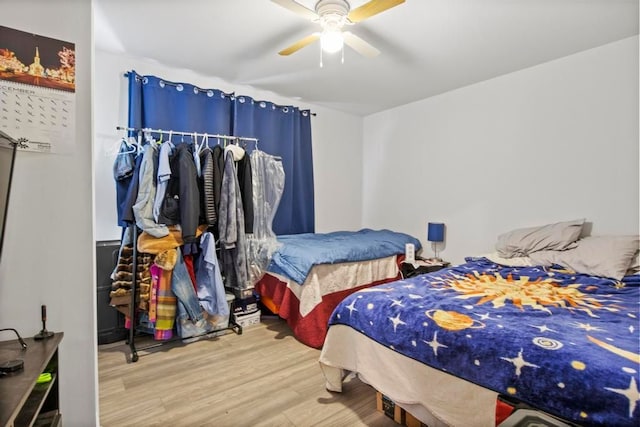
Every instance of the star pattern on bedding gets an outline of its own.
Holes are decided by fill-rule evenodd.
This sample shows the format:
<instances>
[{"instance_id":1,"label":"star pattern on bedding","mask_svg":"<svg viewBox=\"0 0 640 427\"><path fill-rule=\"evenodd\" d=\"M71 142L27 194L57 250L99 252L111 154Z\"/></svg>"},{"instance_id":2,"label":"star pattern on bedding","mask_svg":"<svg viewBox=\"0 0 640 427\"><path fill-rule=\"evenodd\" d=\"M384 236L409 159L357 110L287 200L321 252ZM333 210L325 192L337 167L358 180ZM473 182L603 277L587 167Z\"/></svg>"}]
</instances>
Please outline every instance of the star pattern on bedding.
<instances>
[{"instance_id":1,"label":"star pattern on bedding","mask_svg":"<svg viewBox=\"0 0 640 427\"><path fill-rule=\"evenodd\" d=\"M613 388L605 387L605 389L622 395L629 400L629 417L632 417L634 411L638 401L640 401L640 391L637 386L635 378L631 376L629 387L625 389L617 389Z\"/></svg>"},{"instance_id":2,"label":"star pattern on bedding","mask_svg":"<svg viewBox=\"0 0 640 427\"><path fill-rule=\"evenodd\" d=\"M390 307L398 306L403 307L404 307L404 303L403 305L402 300L394 299L392 299L392 303Z\"/></svg>"},{"instance_id":3,"label":"star pattern on bedding","mask_svg":"<svg viewBox=\"0 0 640 427\"><path fill-rule=\"evenodd\" d=\"M437 357L438 348L448 348L448 346L442 344L437 341L437 331L436 331L432 340L430 341L422 341L425 343L430 347L433 349L433 354Z\"/></svg>"},{"instance_id":4,"label":"star pattern on bedding","mask_svg":"<svg viewBox=\"0 0 640 427\"><path fill-rule=\"evenodd\" d=\"M541 333L548 332L558 332L554 330L550 328L549 328L545 325L535 326L537 325L528 325L530 326L539 329L539 330Z\"/></svg>"},{"instance_id":5,"label":"star pattern on bedding","mask_svg":"<svg viewBox=\"0 0 640 427\"><path fill-rule=\"evenodd\" d=\"M397 330L397 326L400 325L406 325L406 323L400 319L400 314L397 314L397 316L392 318L391 316L389 319L393 324L394 332L398 331Z\"/></svg>"},{"instance_id":6,"label":"star pattern on bedding","mask_svg":"<svg viewBox=\"0 0 640 427\"><path fill-rule=\"evenodd\" d=\"M586 331L602 331L603 329L593 326L588 323L581 323L577 322L573 324L575 325L574 326L578 328L583 329Z\"/></svg>"},{"instance_id":7,"label":"star pattern on bedding","mask_svg":"<svg viewBox=\"0 0 640 427\"><path fill-rule=\"evenodd\" d=\"M356 300L354 300L351 305L347 306L347 307L349 311L350 316L352 315L354 311L358 311L355 307Z\"/></svg>"},{"instance_id":8,"label":"star pattern on bedding","mask_svg":"<svg viewBox=\"0 0 640 427\"><path fill-rule=\"evenodd\" d=\"M435 368L503 394L507 394L551 414L581 425L640 425L639 356L640 340L637 323L640 306L640 278L621 281L538 267L506 267L481 259L473 259L462 265L360 291L346 298L335 310L329 323L350 326L390 349Z\"/></svg>"},{"instance_id":9,"label":"star pattern on bedding","mask_svg":"<svg viewBox=\"0 0 640 427\"><path fill-rule=\"evenodd\" d=\"M539 366L528 362L523 358L523 348L518 353L517 357L513 358L501 357L501 359L509 362L514 365L515 369L515 373L517 377L520 377L523 367L539 368Z\"/></svg>"},{"instance_id":10,"label":"star pattern on bedding","mask_svg":"<svg viewBox=\"0 0 640 427\"><path fill-rule=\"evenodd\" d=\"M476 314L479 318L479 320L491 320L490 313L487 313L483 314Z\"/></svg>"}]
</instances>

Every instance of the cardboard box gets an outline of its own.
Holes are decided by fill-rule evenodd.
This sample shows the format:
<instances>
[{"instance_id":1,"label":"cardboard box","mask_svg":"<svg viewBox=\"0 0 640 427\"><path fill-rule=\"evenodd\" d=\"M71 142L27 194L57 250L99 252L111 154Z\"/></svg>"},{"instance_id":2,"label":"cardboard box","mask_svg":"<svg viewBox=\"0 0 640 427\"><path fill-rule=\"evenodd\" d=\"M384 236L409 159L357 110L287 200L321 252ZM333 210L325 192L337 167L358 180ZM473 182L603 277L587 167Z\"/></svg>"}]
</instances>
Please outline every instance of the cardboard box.
<instances>
[{"instance_id":1,"label":"cardboard box","mask_svg":"<svg viewBox=\"0 0 640 427\"><path fill-rule=\"evenodd\" d=\"M395 421L398 424L409 427L429 427L423 423L408 412L399 406L388 397L379 392L376 392L376 409Z\"/></svg>"},{"instance_id":2,"label":"cardboard box","mask_svg":"<svg viewBox=\"0 0 640 427\"><path fill-rule=\"evenodd\" d=\"M404 420L404 410L393 402L393 401L386 396L379 392L376 392L376 409L395 421L400 424L403 424Z\"/></svg>"},{"instance_id":3,"label":"cardboard box","mask_svg":"<svg viewBox=\"0 0 640 427\"><path fill-rule=\"evenodd\" d=\"M427 425L423 423L412 415L411 413L405 411L405 425L408 427L428 427Z\"/></svg>"}]
</instances>

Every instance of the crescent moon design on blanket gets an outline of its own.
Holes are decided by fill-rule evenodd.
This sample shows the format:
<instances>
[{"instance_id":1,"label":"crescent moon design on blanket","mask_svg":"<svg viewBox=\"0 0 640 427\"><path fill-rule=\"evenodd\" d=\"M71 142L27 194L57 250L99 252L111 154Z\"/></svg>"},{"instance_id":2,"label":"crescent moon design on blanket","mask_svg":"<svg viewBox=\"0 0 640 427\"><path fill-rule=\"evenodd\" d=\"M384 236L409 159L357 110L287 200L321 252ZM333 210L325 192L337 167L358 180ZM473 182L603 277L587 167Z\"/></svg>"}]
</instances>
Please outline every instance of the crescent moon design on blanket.
<instances>
[{"instance_id":1,"label":"crescent moon design on blanket","mask_svg":"<svg viewBox=\"0 0 640 427\"><path fill-rule=\"evenodd\" d=\"M640 363L640 354L636 354L632 352L621 349L609 344L587 335L588 339L595 344L605 349L629 360L635 363Z\"/></svg>"}]
</instances>

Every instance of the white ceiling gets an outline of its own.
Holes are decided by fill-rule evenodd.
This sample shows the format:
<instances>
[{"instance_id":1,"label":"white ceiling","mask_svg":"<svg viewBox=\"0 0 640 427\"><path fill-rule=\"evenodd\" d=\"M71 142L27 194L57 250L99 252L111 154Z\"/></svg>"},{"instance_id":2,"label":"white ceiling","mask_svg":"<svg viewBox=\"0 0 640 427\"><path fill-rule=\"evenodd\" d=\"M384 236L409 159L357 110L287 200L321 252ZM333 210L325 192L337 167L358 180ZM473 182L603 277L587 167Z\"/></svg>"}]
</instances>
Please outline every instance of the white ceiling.
<instances>
[{"instance_id":1,"label":"white ceiling","mask_svg":"<svg viewBox=\"0 0 640 427\"><path fill-rule=\"evenodd\" d=\"M302 101L361 115L365 115L438 94L638 34L638 0L410 0L348 29L381 50L379 57L366 59L345 46L345 63L340 65L339 54L324 57L324 68L319 67L320 43L307 47L288 57L277 55L278 51L318 29L317 25L268 0L95 0L95 42L98 49L153 59L173 67L190 69L206 75L216 76L234 84L248 85ZM315 0L298 0L313 10ZM351 0L352 9L359 6L366 0Z\"/></svg>"}]
</instances>

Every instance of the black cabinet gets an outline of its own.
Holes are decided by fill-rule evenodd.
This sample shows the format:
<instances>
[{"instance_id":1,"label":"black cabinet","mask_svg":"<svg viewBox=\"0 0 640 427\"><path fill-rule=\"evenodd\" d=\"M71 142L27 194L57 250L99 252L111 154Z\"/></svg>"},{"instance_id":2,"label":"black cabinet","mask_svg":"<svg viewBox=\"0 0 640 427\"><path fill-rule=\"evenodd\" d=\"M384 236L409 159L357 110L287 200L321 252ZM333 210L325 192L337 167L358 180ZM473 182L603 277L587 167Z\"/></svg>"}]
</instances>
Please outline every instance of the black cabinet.
<instances>
[{"instance_id":1,"label":"black cabinet","mask_svg":"<svg viewBox=\"0 0 640 427\"><path fill-rule=\"evenodd\" d=\"M96 280L97 290L97 337L99 345L106 344L126 339L128 331L125 328L125 321L124 316L110 305L110 299L109 295L111 288L112 281L110 277L118 261L118 252L120 245L120 241L98 241L96 244L96 266L97 276Z\"/></svg>"}]
</instances>

